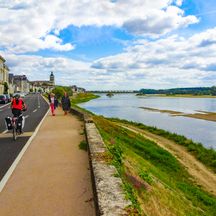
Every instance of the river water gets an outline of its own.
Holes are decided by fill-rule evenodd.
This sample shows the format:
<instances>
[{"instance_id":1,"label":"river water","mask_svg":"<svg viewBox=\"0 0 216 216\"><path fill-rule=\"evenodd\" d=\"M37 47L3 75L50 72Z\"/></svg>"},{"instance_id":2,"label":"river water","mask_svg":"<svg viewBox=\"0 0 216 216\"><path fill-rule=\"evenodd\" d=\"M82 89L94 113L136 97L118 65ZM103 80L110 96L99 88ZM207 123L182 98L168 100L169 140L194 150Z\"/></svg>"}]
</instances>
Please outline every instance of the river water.
<instances>
[{"instance_id":1,"label":"river water","mask_svg":"<svg viewBox=\"0 0 216 216\"><path fill-rule=\"evenodd\" d=\"M146 124L146 125L153 126L183 135L197 142L201 143L208 148L212 147L212 148L216 149L216 122L191 118L187 117L177 116L171 116L170 114L166 113L155 112L147 110L142 109L139 107L146 107L163 110L171 110L178 111L186 113L194 113L201 110L201 111L216 112L216 98L184 98L149 96L137 96L134 94L115 94L112 98L108 97L104 94L100 94L100 98L84 103L80 104L80 106L91 111L96 114L103 115L107 117L116 117Z\"/></svg>"}]
</instances>

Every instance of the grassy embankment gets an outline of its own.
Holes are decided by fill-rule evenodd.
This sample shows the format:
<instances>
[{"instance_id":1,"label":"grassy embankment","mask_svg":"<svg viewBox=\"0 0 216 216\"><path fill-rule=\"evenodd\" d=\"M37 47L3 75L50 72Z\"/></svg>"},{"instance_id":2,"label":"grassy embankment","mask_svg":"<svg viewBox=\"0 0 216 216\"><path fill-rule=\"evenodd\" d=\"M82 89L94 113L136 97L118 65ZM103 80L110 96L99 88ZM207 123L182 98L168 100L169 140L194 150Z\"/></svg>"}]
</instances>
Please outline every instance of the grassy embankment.
<instances>
[{"instance_id":1,"label":"grassy embankment","mask_svg":"<svg viewBox=\"0 0 216 216\"><path fill-rule=\"evenodd\" d=\"M73 95L72 97L71 95L71 100L72 106L80 109L79 105L78 107L77 104L82 103L89 101L93 99L95 99L99 97L100 97L100 96L90 93L80 93Z\"/></svg>"},{"instance_id":2,"label":"grassy embankment","mask_svg":"<svg viewBox=\"0 0 216 216\"><path fill-rule=\"evenodd\" d=\"M119 122L132 125L138 127L138 128L146 130L152 133L166 138L173 141L178 144L183 146L187 148L186 149L200 161L205 165L211 169L215 174L216 172L216 151L212 149L208 149L206 148L200 143L193 142L191 139L188 139L182 135L177 135L179 134L169 132L162 129L159 129L155 127L149 126L147 126L141 123L132 122L130 121L117 119L113 118L114 119L110 119L115 122Z\"/></svg>"},{"instance_id":3,"label":"grassy embankment","mask_svg":"<svg viewBox=\"0 0 216 216\"><path fill-rule=\"evenodd\" d=\"M139 210L139 213L143 215L192 215L216 215L216 197L203 190L200 186L196 185L193 177L189 175L187 171L174 156L167 151L160 147L154 142L147 139L140 135L121 127L116 123L99 116L93 116L94 120L103 138L112 158L112 162L116 167L120 176L123 179L125 191L133 203L133 207Z\"/></svg>"},{"instance_id":4,"label":"grassy embankment","mask_svg":"<svg viewBox=\"0 0 216 216\"><path fill-rule=\"evenodd\" d=\"M199 144L195 145L192 141L178 135L169 133L163 130L158 129L140 124L128 122L123 120L122 121L115 119L109 120L100 116L92 116L102 136L107 147L109 156L107 162L112 163L118 169L118 174L122 179L124 183L123 188L124 188L128 198L132 201L134 210L130 211L129 215L150 215L154 216L161 215L188 215L192 216L199 215L216 215L216 198L212 195L206 192L199 186L195 184L193 177L189 175L187 171L172 154L160 147L154 142L149 140L142 136L119 126L119 123L130 124L137 127L168 138L173 140L179 144L186 146L194 154L196 151L201 159L206 149ZM204 157L211 157L207 160L212 161L209 165L213 170L214 166L213 162L216 162L215 158L215 151L211 150L207 151Z\"/></svg>"}]
</instances>

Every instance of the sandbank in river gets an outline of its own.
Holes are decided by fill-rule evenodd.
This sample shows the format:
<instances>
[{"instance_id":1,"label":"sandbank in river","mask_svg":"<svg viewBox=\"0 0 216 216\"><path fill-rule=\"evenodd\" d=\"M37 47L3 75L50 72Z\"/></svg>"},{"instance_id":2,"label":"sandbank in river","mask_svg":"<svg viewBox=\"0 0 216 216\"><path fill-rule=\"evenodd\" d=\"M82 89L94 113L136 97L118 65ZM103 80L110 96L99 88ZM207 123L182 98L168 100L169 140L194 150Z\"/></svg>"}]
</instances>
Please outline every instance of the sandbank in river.
<instances>
[{"instance_id":1,"label":"sandbank in river","mask_svg":"<svg viewBox=\"0 0 216 216\"><path fill-rule=\"evenodd\" d=\"M170 110L164 110L152 108L146 107L140 107L140 108L151 111L156 112L167 113L171 115L172 116L181 116L193 118L206 120L211 121L216 121L216 114L215 112L211 112L201 111L199 110L195 113L189 114L181 112Z\"/></svg>"}]
</instances>

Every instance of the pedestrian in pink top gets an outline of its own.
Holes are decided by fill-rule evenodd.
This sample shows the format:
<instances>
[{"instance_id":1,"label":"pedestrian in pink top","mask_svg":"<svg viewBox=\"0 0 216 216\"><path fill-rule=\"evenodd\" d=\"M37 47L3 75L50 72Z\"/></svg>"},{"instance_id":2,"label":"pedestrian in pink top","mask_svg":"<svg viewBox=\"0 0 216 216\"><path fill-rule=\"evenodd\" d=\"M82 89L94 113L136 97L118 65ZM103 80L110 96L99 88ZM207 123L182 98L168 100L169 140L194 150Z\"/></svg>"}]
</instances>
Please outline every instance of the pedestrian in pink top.
<instances>
[{"instance_id":1,"label":"pedestrian in pink top","mask_svg":"<svg viewBox=\"0 0 216 216\"><path fill-rule=\"evenodd\" d=\"M58 105L58 102L56 98L55 99L55 94L53 93L51 93L49 97L50 106L51 110L53 116L55 116L55 112L54 114L55 109Z\"/></svg>"}]
</instances>

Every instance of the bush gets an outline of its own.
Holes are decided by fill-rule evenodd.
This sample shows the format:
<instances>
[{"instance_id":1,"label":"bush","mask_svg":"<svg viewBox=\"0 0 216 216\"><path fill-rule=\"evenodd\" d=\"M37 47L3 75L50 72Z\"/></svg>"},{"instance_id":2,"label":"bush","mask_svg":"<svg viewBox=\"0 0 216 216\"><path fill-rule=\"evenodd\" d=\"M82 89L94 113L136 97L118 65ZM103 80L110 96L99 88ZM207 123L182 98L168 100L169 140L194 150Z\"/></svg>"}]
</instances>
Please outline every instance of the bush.
<instances>
[{"instance_id":1,"label":"bush","mask_svg":"<svg viewBox=\"0 0 216 216\"><path fill-rule=\"evenodd\" d=\"M86 140L85 142L84 140L80 142L79 147L81 149L87 151L88 146Z\"/></svg>"}]
</instances>

